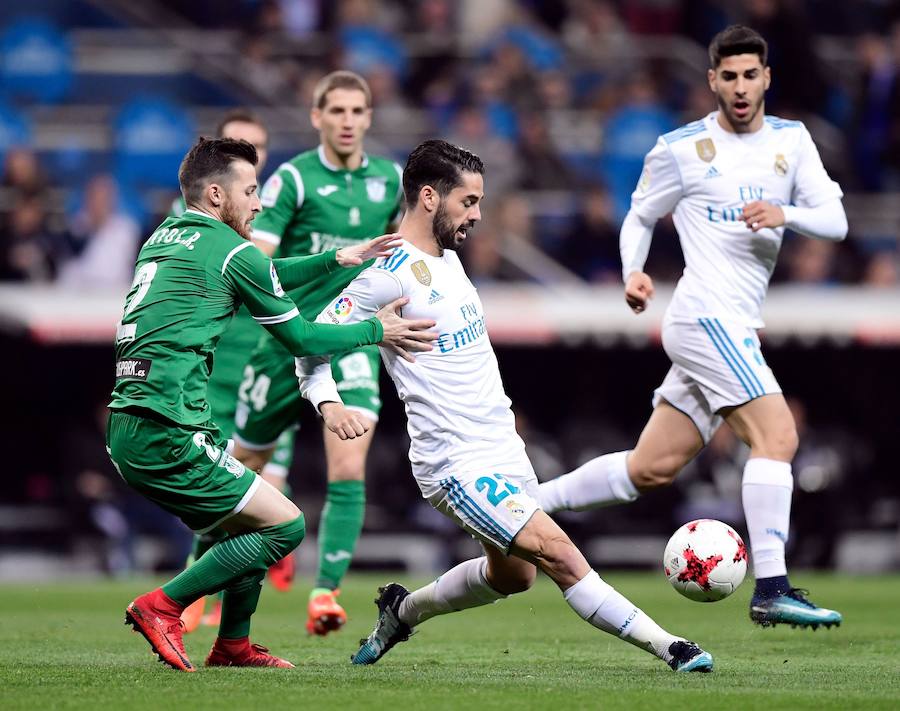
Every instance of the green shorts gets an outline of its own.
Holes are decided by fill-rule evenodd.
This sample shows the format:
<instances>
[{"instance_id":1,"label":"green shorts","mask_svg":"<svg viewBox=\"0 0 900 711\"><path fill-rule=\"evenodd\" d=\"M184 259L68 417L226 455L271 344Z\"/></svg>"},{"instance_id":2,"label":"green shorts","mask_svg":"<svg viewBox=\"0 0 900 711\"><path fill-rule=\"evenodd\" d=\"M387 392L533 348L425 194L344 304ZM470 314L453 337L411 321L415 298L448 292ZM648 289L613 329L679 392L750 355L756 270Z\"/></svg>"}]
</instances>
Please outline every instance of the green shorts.
<instances>
[{"instance_id":1,"label":"green shorts","mask_svg":"<svg viewBox=\"0 0 900 711\"><path fill-rule=\"evenodd\" d=\"M132 411L112 410L109 416L107 431L107 450L114 465L124 479L132 488L177 517L196 533L206 533L243 509L256 491L261 480L236 459L225 452L225 443L212 423L207 427L190 427L167 422L161 417L137 415Z\"/></svg>"},{"instance_id":2,"label":"green shorts","mask_svg":"<svg viewBox=\"0 0 900 711\"><path fill-rule=\"evenodd\" d=\"M235 415L234 439L247 449L267 449L275 445L282 432L295 426L303 406L296 374L294 358L276 341L270 337L263 337L245 369L244 376L238 392L239 397ZM373 422L377 422L381 407L379 384L380 355L377 346L367 346L333 357L332 372L344 404L350 409L358 411Z\"/></svg>"}]
</instances>

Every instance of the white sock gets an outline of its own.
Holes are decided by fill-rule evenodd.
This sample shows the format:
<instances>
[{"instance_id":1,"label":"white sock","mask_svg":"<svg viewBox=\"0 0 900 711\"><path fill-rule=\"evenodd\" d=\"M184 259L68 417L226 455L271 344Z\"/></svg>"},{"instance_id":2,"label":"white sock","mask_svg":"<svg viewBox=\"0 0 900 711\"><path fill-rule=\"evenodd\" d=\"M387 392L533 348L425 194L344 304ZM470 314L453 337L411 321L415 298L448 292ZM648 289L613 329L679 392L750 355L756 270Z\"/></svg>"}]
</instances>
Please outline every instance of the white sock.
<instances>
[{"instance_id":1,"label":"white sock","mask_svg":"<svg viewBox=\"0 0 900 711\"><path fill-rule=\"evenodd\" d=\"M577 614L597 628L614 635L668 662L672 658L668 650L670 645L681 638L670 634L657 625L649 616L600 578L597 572L592 570L582 579L564 592L564 597Z\"/></svg>"},{"instance_id":2,"label":"white sock","mask_svg":"<svg viewBox=\"0 0 900 711\"><path fill-rule=\"evenodd\" d=\"M413 592L402 601L399 612L400 619L411 627L421 623L434 616L493 603L508 596L497 591L490 586L486 578L487 557L481 557L463 562L445 573L433 582Z\"/></svg>"},{"instance_id":3,"label":"white sock","mask_svg":"<svg viewBox=\"0 0 900 711\"><path fill-rule=\"evenodd\" d=\"M591 460L573 471L541 484L539 488L539 499L542 510L551 513L561 510L581 510L603 506L630 502L636 499L639 494L628 474L626 461L628 452L623 451L604 455Z\"/></svg>"},{"instance_id":4,"label":"white sock","mask_svg":"<svg viewBox=\"0 0 900 711\"><path fill-rule=\"evenodd\" d=\"M788 538L793 481L791 464L764 458L753 458L746 461L742 483L742 498L747 527L749 534L754 574L757 579L786 575L785 546Z\"/></svg>"}]
</instances>

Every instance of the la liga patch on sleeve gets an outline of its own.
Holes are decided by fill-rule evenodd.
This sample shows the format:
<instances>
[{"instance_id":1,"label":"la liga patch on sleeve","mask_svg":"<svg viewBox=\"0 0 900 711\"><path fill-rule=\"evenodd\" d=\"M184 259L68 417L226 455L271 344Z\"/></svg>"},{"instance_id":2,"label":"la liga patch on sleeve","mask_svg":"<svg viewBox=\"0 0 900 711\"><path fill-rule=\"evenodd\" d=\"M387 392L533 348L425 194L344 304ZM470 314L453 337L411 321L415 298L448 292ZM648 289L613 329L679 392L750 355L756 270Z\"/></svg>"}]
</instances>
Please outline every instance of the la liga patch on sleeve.
<instances>
[{"instance_id":1,"label":"la liga patch on sleeve","mask_svg":"<svg viewBox=\"0 0 900 711\"><path fill-rule=\"evenodd\" d=\"M274 263L270 263L270 274L272 283L273 291L275 295L280 297L285 295L285 293L279 279Z\"/></svg>"},{"instance_id":2,"label":"la liga patch on sleeve","mask_svg":"<svg viewBox=\"0 0 900 711\"><path fill-rule=\"evenodd\" d=\"M263 207L273 207L277 201L278 197L283 186L283 179L278 173L274 173L265 183L260 198L260 202Z\"/></svg>"}]
</instances>

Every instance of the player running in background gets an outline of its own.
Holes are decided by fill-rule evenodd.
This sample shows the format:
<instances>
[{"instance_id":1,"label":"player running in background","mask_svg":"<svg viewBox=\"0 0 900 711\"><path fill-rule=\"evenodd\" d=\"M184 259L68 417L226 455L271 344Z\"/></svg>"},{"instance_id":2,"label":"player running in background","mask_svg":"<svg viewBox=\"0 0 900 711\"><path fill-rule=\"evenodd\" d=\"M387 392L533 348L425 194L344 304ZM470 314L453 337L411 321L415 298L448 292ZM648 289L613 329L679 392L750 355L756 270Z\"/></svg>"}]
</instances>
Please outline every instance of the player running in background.
<instances>
[{"instance_id":1,"label":"player running in background","mask_svg":"<svg viewBox=\"0 0 900 711\"><path fill-rule=\"evenodd\" d=\"M255 347L263 330L254 320L245 306L241 305L217 344L214 368L209 380L207 394L211 410L211 418L219 426L222 436L227 439L232 437L235 409L235 395L240 384L247 356ZM262 177L268 154L268 133L261 119L254 113L242 107L227 112L216 126L216 137L247 141L257 149L257 175ZM221 614L221 595L208 615L203 615L205 598L201 598L186 609L182 617L186 632L191 632L201 623L218 626ZM284 492L284 472L293 452L292 432L287 432L288 443L283 453L280 447L273 458L279 463L271 463L261 471L261 477ZM293 554L289 554L270 568L268 576L276 589L283 590L287 589L293 576ZM194 547L188 565L203 554L214 541L210 537L195 536ZM184 197L180 195L173 202L169 216L181 217L186 209ZM267 243L257 243L258 247L271 256L271 246Z\"/></svg>"},{"instance_id":2,"label":"player running in background","mask_svg":"<svg viewBox=\"0 0 900 711\"><path fill-rule=\"evenodd\" d=\"M802 123L764 115L764 95L771 81L765 39L748 27L732 26L717 34L710 46L709 84L720 110L661 137L649 154L621 231L620 240L626 301L635 313L643 313L655 291L650 276L643 271L655 221L672 211L687 265L663 319L662 344L673 365L653 397L654 410L634 449L598 457L571 473L541 485L541 506L547 511L585 508L635 500L641 493L668 484L705 445L723 421L751 448L742 481L743 503L757 585L750 606L750 619L764 626L786 623L803 627L840 624L841 614L815 605L788 581L785 558L793 483L791 463L799 443L794 421L777 381L761 354L757 330L764 325L759 314L786 227L815 239L842 240L848 231L840 187L828 177L810 135Z\"/></svg>"},{"instance_id":3,"label":"player running in background","mask_svg":"<svg viewBox=\"0 0 900 711\"><path fill-rule=\"evenodd\" d=\"M253 317L297 355L340 352L349 347L380 342L409 350L430 349L425 342L433 335L417 330L430 324L402 320L392 312L405 302L399 301L367 321L351 327L325 327L307 323L284 292L280 279L290 288L343 266L352 267L378 254L390 254L391 236L316 257L271 260L250 243L250 224L260 207L255 168L257 157L254 147L245 141L201 138L183 160L178 177L188 209L181 218L167 218L142 246L116 338L116 376L107 431L107 449L116 468L129 485L198 532L221 531L221 539L184 572L157 589L136 598L126 609L126 622L143 634L163 662L182 671L195 670L183 647L181 615L185 607L204 595L225 591L220 631L205 664L212 666L294 666L249 641L250 618L255 610L266 569L301 543L304 533L303 515L292 502L225 451L225 441L211 415L206 395L216 344L240 303L245 303Z\"/></svg>"},{"instance_id":4,"label":"player running in background","mask_svg":"<svg viewBox=\"0 0 900 711\"><path fill-rule=\"evenodd\" d=\"M401 192L400 169L392 160L364 154L363 141L372 117L370 89L364 79L353 73L339 70L324 77L315 88L310 120L320 134L320 145L280 166L265 185L261 197L264 209L254 226L254 239L259 243L267 242L277 256L307 255L357 243L383 233L399 216ZM367 435L345 442L323 427L327 472L327 493L318 531L319 555L317 578L309 598L306 628L310 634L324 635L346 623L346 614L335 598L363 527L365 508L364 474L367 454L381 405L379 390L379 359L376 347L365 347L339 355L333 359L334 375L346 404L368 421ZM264 335L246 367L236 411L235 456L254 471L267 465L283 432L295 429L302 406L292 355L275 339ZM313 319L346 282L343 273L327 288L306 286L290 293L305 317Z\"/></svg>"},{"instance_id":5,"label":"player running in background","mask_svg":"<svg viewBox=\"0 0 900 711\"><path fill-rule=\"evenodd\" d=\"M497 361L487 334L482 303L455 253L479 218L483 191L483 163L476 155L440 140L428 140L416 148L409 157L402 178L408 209L400 226L403 245L357 277L318 317L319 323L356 324L400 297L408 297L407 314L435 320L438 334L434 349L410 364L383 350L384 362L407 412L411 468L425 499L481 542L485 556L464 562L412 594L396 583L380 589L378 623L351 660L356 664L372 664L430 617L485 605L531 587L538 567L556 582L570 606L589 623L659 657L677 671L712 671L712 657L694 644L669 633L600 578L564 532L540 507L536 499L538 483L515 427L510 402L503 389ZM305 358L297 361L302 391L324 417L345 411L327 359ZM332 430L340 437L356 437L346 425Z\"/></svg>"}]
</instances>

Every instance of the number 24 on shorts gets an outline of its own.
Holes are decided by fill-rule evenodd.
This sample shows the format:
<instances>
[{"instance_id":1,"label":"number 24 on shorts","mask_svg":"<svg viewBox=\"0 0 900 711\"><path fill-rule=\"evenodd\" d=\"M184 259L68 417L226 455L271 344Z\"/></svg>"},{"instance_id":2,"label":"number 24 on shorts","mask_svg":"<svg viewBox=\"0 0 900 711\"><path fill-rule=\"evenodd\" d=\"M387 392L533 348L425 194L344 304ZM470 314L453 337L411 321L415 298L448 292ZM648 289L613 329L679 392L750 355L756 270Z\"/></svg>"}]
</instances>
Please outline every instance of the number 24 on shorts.
<instances>
[{"instance_id":1,"label":"number 24 on shorts","mask_svg":"<svg viewBox=\"0 0 900 711\"><path fill-rule=\"evenodd\" d=\"M476 490L480 492L486 492L486 496L489 502L495 507L506 498L512 494L519 493L520 489L509 482L501 474L495 473L493 477L487 476L483 476L476 480L475 485ZM503 489L498 491L502 485Z\"/></svg>"}]
</instances>

